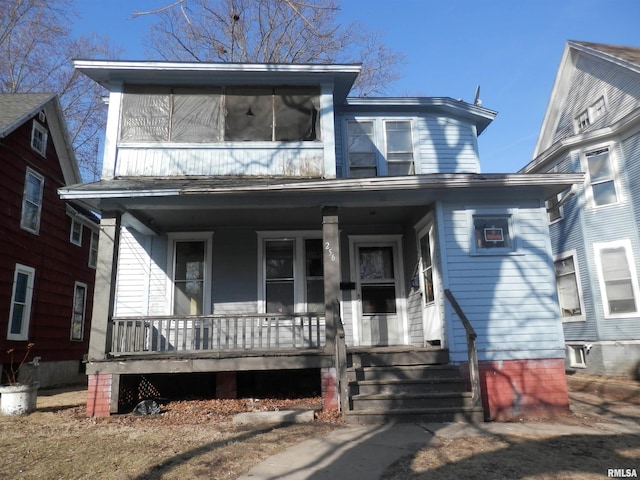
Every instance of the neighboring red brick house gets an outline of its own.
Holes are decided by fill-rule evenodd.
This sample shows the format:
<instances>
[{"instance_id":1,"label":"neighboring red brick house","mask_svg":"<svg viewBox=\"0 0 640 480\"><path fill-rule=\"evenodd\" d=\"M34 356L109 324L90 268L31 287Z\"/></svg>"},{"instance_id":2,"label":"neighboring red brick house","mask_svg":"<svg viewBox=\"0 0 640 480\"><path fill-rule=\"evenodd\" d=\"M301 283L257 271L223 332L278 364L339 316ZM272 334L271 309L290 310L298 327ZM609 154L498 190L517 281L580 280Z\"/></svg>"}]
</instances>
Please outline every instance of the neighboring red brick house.
<instances>
[{"instance_id":1,"label":"neighboring red brick house","mask_svg":"<svg viewBox=\"0 0 640 480\"><path fill-rule=\"evenodd\" d=\"M80 183L81 178L57 96L52 94L1 94L0 99L0 255L0 365L5 373L10 359L7 350L14 349L14 360L21 359L28 343L35 343L28 358L41 357L37 374L41 387L85 381L83 360L88 348L98 234L97 216L82 208L61 200L56 192L59 187Z\"/></svg>"}]
</instances>

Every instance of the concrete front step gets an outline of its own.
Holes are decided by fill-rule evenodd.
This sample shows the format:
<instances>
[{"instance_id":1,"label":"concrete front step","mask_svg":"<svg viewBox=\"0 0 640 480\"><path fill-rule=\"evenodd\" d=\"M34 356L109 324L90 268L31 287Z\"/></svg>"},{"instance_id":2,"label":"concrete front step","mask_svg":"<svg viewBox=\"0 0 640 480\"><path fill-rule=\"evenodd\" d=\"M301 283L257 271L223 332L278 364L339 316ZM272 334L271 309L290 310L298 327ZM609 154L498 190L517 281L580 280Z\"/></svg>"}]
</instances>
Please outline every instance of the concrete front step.
<instances>
[{"instance_id":1,"label":"concrete front step","mask_svg":"<svg viewBox=\"0 0 640 480\"><path fill-rule=\"evenodd\" d=\"M404 409L437 408L463 408L471 406L471 392L437 392L435 393L421 393L417 394L405 393L376 394L366 395L360 394L351 396L350 401L350 407L351 411L357 411L371 409L385 409L388 411L394 411Z\"/></svg>"},{"instance_id":2,"label":"concrete front step","mask_svg":"<svg viewBox=\"0 0 640 480\"><path fill-rule=\"evenodd\" d=\"M401 409L390 411L383 409L371 409L345 412L345 421L349 424L379 424L395 422L399 423L416 422L433 422L442 423L455 422L478 423L484 422L484 414L481 407L469 407L463 408L452 407L448 408L429 408Z\"/></svg>"},{"instance_id":3,"label":"concrete front step","mask_svg":"<svg viewBox=\"0 0 640 480\"><path fill-rule=\"evenodd\" d=\"M362 394L368 395L379 394L423 394L439 392L464 392L468 389L466 380L459 378L433 378L431 379L410 379L406 380L390 379L363 380L353 381L349 383L349 392L351 396Z\"/></svg>"}]
</instances>

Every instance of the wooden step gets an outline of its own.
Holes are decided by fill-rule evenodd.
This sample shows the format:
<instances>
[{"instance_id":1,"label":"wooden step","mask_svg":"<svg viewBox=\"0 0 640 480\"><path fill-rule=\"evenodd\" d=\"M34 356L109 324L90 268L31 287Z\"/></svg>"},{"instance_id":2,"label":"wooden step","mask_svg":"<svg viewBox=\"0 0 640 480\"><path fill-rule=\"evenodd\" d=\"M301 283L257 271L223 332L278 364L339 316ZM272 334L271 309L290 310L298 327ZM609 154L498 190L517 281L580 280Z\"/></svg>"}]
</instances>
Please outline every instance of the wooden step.
<instances>
[{"instance_id":1,"label":"wooden step","mask_svg":"<svg viewBox=\"0 0 640 480\"><path fill-rule=\"evenodd\" d=\"M380 424L394 422L400 423L417 422L429 422L446 423L453 422L482 423L484 420L484 413L482 407L468 407L462 408L450 407L448 408L430 408L408 409L398 409L391 411L383 409L373 409L345 412L345 421L350 424Z\"/></svg>"},{"instance_id":2,"label":"wooden step","mask_svg":"<svg viewBox=\"0 0 640 480\"><path fill-rule=\"evenodd\" d=\"M350 381L371 380L410 380L414 379L419 380L429 379L462 378L458 367L451 365L412 365L408 366L385 366L373 367L347 368L347 375Z\"/></svg>"},{"instance_id":3,"label":"wooden step","mask_svg":"<svg viewBox=\"0 0 640 480\"><path fill-rule=\"evenodd\" d=\"M431 379L389 379L361 380L349 382L349 389L350 395L366 394L419 393L450 392L465 392L467 389L467 381L461 378L433 378Z\"/></svg>"},{"instance_id":4,"label":"wooden step","mask_svg":"<svg viewBox=\"0 0 640 480\"><path fill-rule=\"evenodd\" d=\"M350 403L350 408L354 411L372 409L385 409L389 410L431 408L439 408L443 407L450 408L462 408L471 406L471 392L435 392L433 393L400 393L378 394L360 394L351 396Z\"/></svg>"}]
</instances>

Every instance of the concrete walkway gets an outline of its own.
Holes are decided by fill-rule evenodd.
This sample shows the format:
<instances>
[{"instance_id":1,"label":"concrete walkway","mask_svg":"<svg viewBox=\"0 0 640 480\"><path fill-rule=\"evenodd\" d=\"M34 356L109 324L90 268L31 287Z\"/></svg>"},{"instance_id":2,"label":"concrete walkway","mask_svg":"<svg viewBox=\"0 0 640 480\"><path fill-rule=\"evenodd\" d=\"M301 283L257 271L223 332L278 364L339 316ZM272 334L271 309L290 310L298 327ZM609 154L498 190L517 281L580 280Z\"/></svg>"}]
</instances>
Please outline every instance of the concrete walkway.
<instances>
[{"instance_id":1,"label":"concrete walkway","mask_svg":"<svg viewBox=\"0 0 640 480\"><path fill-rule=\"evenodd\" d=\"M640 404L637 386L626 399L613 399L604 397L600 392L571 392L571 408L576 419L585 418L584 423L579 425L549 422L523 423L494 423L472 424L457 423L443 424L430 423L412 424L393 424L373 426L346 426L326 436L310 439L269 458L246 473L238 480L363 480L378 479L389 465L401 457L409 455L426 446L447 439L475 436L497 436L502 435L536 437L575 435L610 435L627 434L640 436Z\"/></svg>"}]
</instances>

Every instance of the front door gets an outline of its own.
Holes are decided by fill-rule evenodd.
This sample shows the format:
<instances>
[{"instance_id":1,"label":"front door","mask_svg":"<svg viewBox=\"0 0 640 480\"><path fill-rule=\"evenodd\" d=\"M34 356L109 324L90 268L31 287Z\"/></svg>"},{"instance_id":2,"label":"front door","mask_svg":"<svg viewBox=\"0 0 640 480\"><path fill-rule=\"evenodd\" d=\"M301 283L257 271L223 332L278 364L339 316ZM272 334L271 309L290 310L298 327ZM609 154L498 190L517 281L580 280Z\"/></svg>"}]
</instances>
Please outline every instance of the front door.
<instances>
[{"instance_id":1,"label":"front door","mask_svg":"<svg viewBox=\"0 0 640 480\"><path fill-rule=\"evenodd\" d=\"M398 242L362 242L354 243L353 253L355 261L356 285L356 305L357 329L355 337L357 344L365 346L375 346L398 345L406 343L401 284L401 271Z\"/></svg>"}]
</instances>

